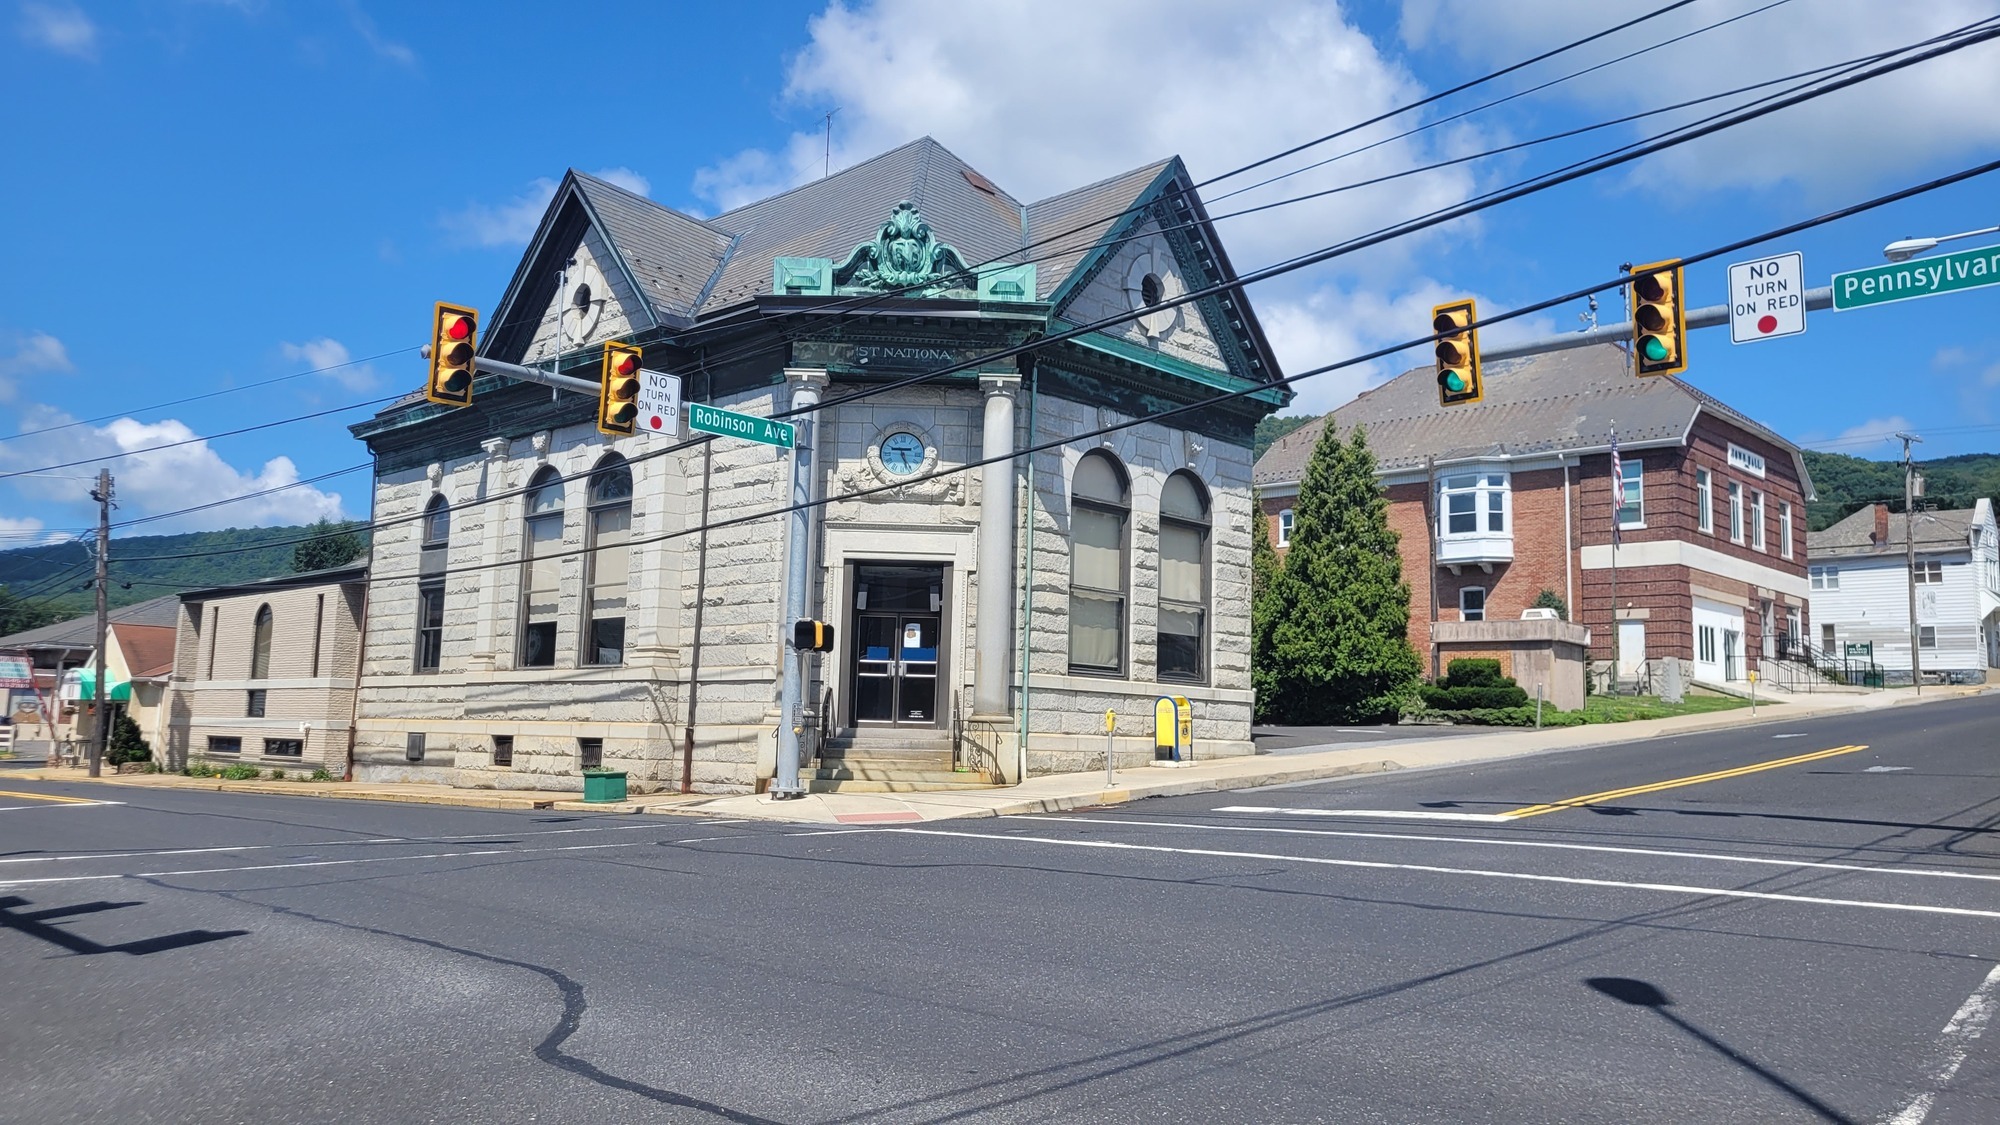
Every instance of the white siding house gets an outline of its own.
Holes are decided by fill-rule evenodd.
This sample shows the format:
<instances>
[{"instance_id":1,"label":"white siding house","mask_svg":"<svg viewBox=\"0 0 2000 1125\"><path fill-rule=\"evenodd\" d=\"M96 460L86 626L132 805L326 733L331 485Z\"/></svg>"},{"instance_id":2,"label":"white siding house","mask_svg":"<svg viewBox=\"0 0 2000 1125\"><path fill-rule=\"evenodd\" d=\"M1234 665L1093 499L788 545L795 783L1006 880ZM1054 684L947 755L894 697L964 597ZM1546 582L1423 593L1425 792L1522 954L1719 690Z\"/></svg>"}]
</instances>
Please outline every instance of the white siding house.
<instances>
[{"instance_id":1,"label":"white siding house","mask_svg":"<svg viewBox=\"0 0 2000 1125\"><path fill-rule=\"evenodd\" d=\"M1920 664L1927 677L1974 683L1985 681L1989 669L2000 668L2000 537L1990 500L1981 498L1972 509L1918 513L1915 522L1915 596ZM1882 667L1889 682L1911 682L1910 572L1906 560L1905 518L1878 503L1809 538L1809 581L1816 634L1809 641L1833 655L1844 655L1849 645L1868 645L1871 659Z\"/></svg>"}]
</instances>

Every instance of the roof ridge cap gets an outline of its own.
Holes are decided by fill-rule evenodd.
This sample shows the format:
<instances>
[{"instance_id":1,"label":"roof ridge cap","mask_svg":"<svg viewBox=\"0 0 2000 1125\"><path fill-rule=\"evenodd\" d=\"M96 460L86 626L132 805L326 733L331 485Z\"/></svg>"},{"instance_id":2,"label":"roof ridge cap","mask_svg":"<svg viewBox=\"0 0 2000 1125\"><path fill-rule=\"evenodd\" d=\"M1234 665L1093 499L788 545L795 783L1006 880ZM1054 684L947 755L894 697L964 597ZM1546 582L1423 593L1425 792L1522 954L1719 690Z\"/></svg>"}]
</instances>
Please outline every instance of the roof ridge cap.
<instances>
[{"instance_id":1,"label":"roof ridge cap","mask_svg":"<svg viewBox=\"0 0 2000 1125\"><path fill-rule=\"evenodd\" d=\"M717 214L713 219L720 220L727 216L772 202L814 186L852 173L868 165L927 142L936 145L933 139L925 135L856 162L839 171L811 179L761 198L753 200Z\"/></svg>"},{"instance_id":2,"label":"roof ridge cap","mask_svg":"<svg viewBox=\"0 0 2000 1125\"><path fill-rule=\"evenodd\" d=\"M1038 206L1066 196L1078 194L1110 183L1149 169L1156 169L1178 159L1177 154L1138 165L1077 187L1058 192L1027 204L1030 207Z\"/></svg>"}]
</instances>

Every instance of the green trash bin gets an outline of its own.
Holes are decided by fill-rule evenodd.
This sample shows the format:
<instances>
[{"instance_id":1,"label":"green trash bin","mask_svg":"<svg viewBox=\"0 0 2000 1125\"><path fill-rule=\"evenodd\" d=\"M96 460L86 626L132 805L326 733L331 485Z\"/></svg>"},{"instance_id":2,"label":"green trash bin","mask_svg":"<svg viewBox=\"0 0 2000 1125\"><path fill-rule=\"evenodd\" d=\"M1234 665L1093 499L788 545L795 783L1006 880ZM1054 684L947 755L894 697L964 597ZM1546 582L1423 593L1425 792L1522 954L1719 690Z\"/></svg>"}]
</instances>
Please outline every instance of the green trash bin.
<instances>
[{"instance_id":1,"label":"green trash bin","mask_svg":"<svg viewBox=\"0 0 2000 1125\"><path fill-rule=\"evenodd\" d=\"M627 772L622 770L590 769L584 771L584 801L588 803L606 803L621 802L627 800Z\"/></svg>"}]
</instances>

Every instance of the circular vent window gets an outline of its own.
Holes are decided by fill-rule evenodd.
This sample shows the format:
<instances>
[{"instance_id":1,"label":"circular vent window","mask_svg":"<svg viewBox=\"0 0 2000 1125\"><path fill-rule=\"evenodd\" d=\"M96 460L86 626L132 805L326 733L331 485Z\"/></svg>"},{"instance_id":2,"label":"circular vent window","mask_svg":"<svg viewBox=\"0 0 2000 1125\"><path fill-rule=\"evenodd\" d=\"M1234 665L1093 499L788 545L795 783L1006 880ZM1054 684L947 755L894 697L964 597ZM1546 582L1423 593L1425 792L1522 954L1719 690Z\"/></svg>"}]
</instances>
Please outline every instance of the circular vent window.
<instances>
[{"instance_id":1,"label":"circular vent window","mask_svg":"<svg viewBox=\"0 0 2000 1125\"><path fill-rule=\"evenodd\" d=\"M1155 307L1159 305L1163 296L1163 287L1161 278L1157 274L1148 272L1143 278L1140 287L1140 293L1143 304L1148 307Z\"/></svg>"}]
</instances>

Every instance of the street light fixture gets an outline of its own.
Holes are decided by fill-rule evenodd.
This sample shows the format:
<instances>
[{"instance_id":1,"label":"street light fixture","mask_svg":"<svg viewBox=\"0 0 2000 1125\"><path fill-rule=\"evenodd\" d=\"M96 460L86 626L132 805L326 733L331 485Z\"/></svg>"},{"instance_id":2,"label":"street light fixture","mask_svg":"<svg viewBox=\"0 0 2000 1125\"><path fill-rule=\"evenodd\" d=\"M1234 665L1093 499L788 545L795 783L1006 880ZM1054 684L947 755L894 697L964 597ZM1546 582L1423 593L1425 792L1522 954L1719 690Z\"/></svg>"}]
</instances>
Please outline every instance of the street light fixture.
<instances>
[{"instance_id":1,"label":"street light fixture","mask_svg":"<svg viewBox=\"0 0 2000 1125\"><path fill-rule=\"evenodd\" d=\"M1890 262L1901 262L1933 249L1944 242L2000 232L2000 225L1975 230L1933 237L1911 237L1895 241L1887 245L1882 252Z\"/></svg>"}]
</instances>

